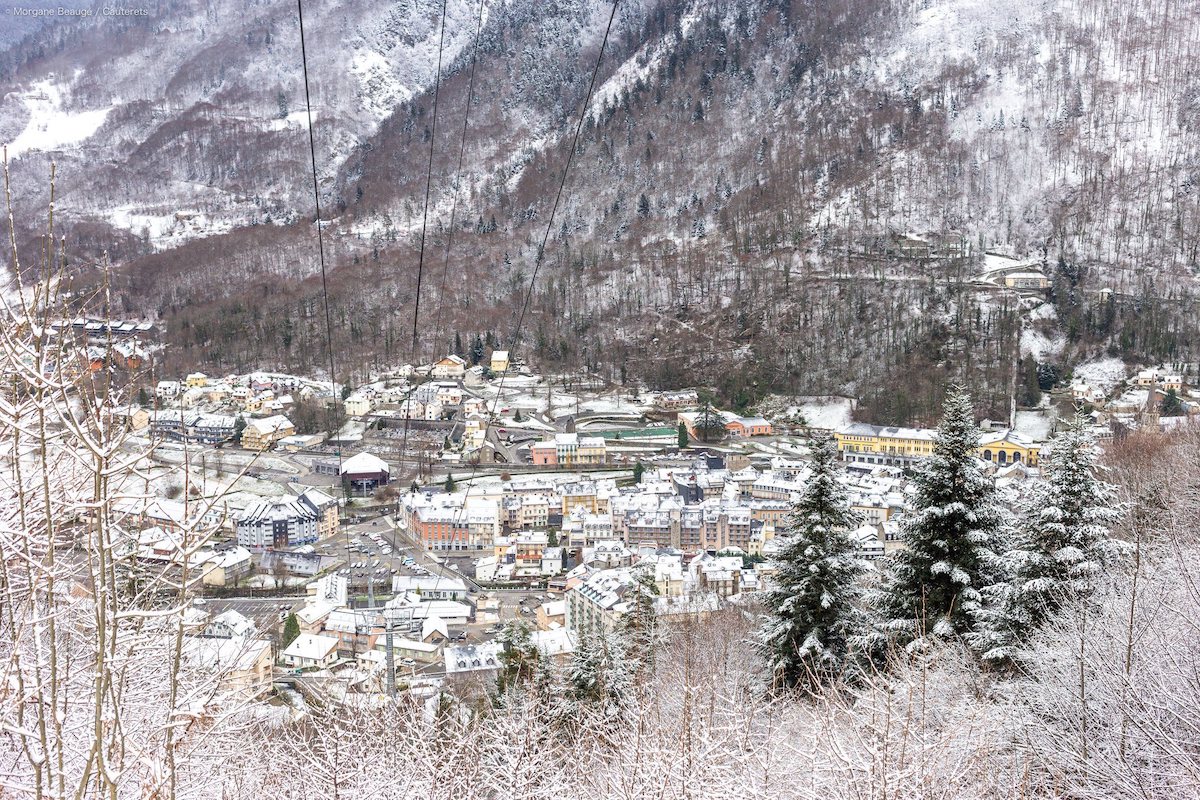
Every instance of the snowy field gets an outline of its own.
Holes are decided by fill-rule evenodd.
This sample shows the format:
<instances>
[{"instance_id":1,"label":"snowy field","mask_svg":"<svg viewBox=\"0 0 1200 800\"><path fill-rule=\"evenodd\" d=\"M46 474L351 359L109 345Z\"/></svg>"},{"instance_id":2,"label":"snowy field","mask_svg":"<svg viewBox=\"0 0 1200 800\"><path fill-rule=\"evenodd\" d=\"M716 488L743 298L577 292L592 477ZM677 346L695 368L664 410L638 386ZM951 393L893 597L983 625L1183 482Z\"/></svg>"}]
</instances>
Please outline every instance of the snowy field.
<instances>
[{"instance_id":1,"label":"snowy field","mask_svg":"<svg viewBox=\"0 0 1200 800\"><path fill-rule=\"evenodd\" d=\"M756 411L769 419L796 421L801 421L811 427L829 430L835 430L844 426L851 421L855 401L851 398L831 395L817 396L804 396L770 395L758 404Z\"/></svg>"},{"instance_id":2,"label":"snowy field","mask_svg":"<svg viewBox=\"0 0 1200 800\"><path fill-rule=\"evenodd\" d=\"M1129 373L1128 369L1124 362L1118 358L1113 357L1095 360L1081 364L1072 371L1075 380L1087 383L1101 390L1106 394L1124 381Z\"/></svg>"},{"instance_id":3,"label":"snowy field","mask_svg":"<svg viewBox=\"0 0 1200 800\"><path fill-rule=\"evenodd\" d=\"M1043 441L1049 438L1054 422L1053 416L1044 411L1016 411L1014 430L1036 441Z\"/></svg>"},{"instance_id":4,"label":"snowy field","mask_svg":"<svg viewBox=\"0 0 1200 800\"><path fill-rule=\"evenodd\" d=\"M1031 357L1040 362L1054 361L1061 354L1066 344L1066 337L1057 332L1052 338L1035 329L1026 328L1021 331L1020 345L1021 355Z\"/></svg>"},{"instance_id":5,"label":"snowy field","mask_svg":"<svg viewBox=\"0 0 1200 800\"><path fill-rule=\"evenodd\" d=\"M789 411L789 415L799 414L810 427L832 430L836 430L848 424L851 420L853 408L853 402L850 398L840 397L813 397L805 400Z\"/></svg>"},{"instance_id":6,"label":"snowy field","mask_svg":"<svg viewBox=\"0 0 1200 800\"><path fill-rule=\"evenodd\" d=\"M36 83L20 97L31 117L21 133L7 145L9 158L15 158L28 151L52 151L84 141L95 133L107 118L110 108L74 112L64 109L63 87L50 78Z\"/></svg>"}]
</instances>

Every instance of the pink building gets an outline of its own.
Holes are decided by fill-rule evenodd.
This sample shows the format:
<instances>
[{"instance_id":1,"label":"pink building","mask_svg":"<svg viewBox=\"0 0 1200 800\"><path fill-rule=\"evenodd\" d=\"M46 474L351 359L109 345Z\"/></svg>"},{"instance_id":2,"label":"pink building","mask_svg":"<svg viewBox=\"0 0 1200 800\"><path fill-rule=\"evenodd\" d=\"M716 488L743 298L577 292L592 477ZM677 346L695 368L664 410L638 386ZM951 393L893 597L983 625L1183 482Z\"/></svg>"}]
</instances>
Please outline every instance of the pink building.
<instances>
[{"instance_id":1,"label":"pink building","mask_svg":"<svg viewBox=\"0 0 1200 800\"><path fill-rule=\"evenodd\" d=\"M530 449L533 465L544 466L558 466L557 446L555 442L539 442L532 445Z\"/></svg>"}]
</instances>

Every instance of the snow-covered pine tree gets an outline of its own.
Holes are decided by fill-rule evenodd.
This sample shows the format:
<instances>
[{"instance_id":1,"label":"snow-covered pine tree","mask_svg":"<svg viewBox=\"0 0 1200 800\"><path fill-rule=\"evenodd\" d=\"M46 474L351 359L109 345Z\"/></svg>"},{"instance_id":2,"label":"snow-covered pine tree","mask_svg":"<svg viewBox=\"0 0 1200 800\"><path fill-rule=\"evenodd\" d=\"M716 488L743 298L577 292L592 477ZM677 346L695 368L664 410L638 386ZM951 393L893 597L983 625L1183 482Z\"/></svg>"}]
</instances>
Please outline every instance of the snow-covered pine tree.
<instances>
[{"instance_id":1,"label":"snow-covered pine tree","mask_svg":"<svg viewBox=\"0 0 1200 800\"><path fill-rule=\"evenodd\" d=\"M621 632L625 640L626 652L632 660L631 669L640 675L653 667L656 653L662 638L655 609L655 600L660 593L655 581L655 563L642 563L633 570L634 584L630 591L629 610L622 619Z\"/></svg>"},{"instance_id":2,"label":"snow-covered pine tree","mask_svg":"<svg viewBox=\"0 0 1200 800\"><path fill-rule=\"evenodd\" d=\"M501 668L497 676L497 699L502 699L508 691L529 683L535 676L539 659L539 652L532 639L532 631L529 624L523 619L516 619L506 624L497 637L503 648L499 656Z\"/></svg>"},{"instance_id":3,"label":"snow-covered pine tree","mask_svg":"<svg viewBox=\"0 0 1200 800\"><path fill-rule=\"evenodd\" d=\"M812 689L846 668L852 638L861 633L863 619L857 606L861 591L858 580L867 569L850 534L860 517L849 509L846 494L836 475L836 447L830 436L815 436L812 445L812 477L791 513L773 585L766 597L769 615L758 635L758 644L772 672L774 686Z\"/></svg>"},{"instance_id":4,"label":"snow-covered pine tree","mask_svg":"<svg viewBox=\"0 0 1200 800\"><path fill-rule=\"evenodd\" d=\"M1078 415L1067 428L1054 437L1041 463L1045 477L1026 497L1021 510L1022 520L1014 547L1005 554L1010 578L992 591L994 601L980 613L981 628L973 641L985 661L1002 665L1017 662L1020 648L1046 621L1068 603L1092 594L1097 577L1120 557L1122 545L1109 536L1121 513L1113 486L1100 479L1097 448L1083 415Z\"/></svg>"},{"instance_id":5,"label":"snow-covered pine tree","mask_svg":"<svg viewBox=\"0 0 1200 800\"><path fill-rule=\"evenodd\" d=\"M979 438L969 394L959 386L948 393L932 456L916 471L914 508L902 525L904 547L891 555L886 563L882 587L872 596L880 616L879 626L887 642L902 645L911 653L924 648L931 638L950 639L973 633L981 606L982 590L1002 581L1001 540L1005 515L992 480L983 473L973 453Z\"/></svg>"},{"instance_id":6,"label":"snow-covered pine tree","mask_svg":"<svg viewBox=\"0 0 1200 800\"><path fill-rule=\"evenodd\" d=\"M590 704L605 717L611 718L620 715L631 700L634 684L632 665L628 657L627 642L620 632L591 631L583 634L580 638L567 671L568 690L570 698L576 702Z\"/></svg>"}]
</instances>

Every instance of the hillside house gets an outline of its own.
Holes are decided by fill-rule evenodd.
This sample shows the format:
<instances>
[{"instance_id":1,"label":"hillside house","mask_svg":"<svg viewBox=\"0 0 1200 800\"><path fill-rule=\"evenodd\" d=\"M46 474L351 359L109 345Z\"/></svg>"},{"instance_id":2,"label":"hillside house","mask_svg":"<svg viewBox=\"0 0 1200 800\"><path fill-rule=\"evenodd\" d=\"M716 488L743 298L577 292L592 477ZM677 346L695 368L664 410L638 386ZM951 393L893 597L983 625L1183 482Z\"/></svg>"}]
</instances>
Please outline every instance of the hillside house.
<instances>
[{"instance_id":1,"label":"hillside house","mask_svg":"<svg viewBox=\"0 0 1200 800\"><path fill-rule=\"evenodd\" d=\"M339 640L334 637L324 636L308 633L302 633L281 653L281 659L286 666L300 669L328 667L337 660Z\"/></svg>"},{"instance_id":2,"label":"hillside house","mask_svg":"<svg viewBox=\"0 0 1200 800\"><path fill-rule=\"evenodd\" d=\"M466 361L462 358L456 355L451 354L434 363L430 371L430 375L435 378L450 378L457 379L461 378L465 375L467 367Z\"/></svg>"},{"instance_id":3,"label":"hillside house","mask_svg":"<svg viewBox=\"0 0 1200 800\"><path fill-rule=\"evenodd\" d=\"M239 580L249 575L253 570L253 563L250 551L241 545L221 550L217 550L214 556L204 564L202 581L204 585L222 587L235 585Z\"/></svg>"},{"instance_id":4,"label":"hillside house","mask_svg":"<svg viewBox=\"0 0 1200 800\"><path fill-rule=\"evenodd\" d=\"M1004 284L1007 289L1042 290L1049 288L1051 280L1041 271L1030 270L1009 273L1004 276Z\"/></svg>"},{"instance_id":5,"label":"hillside house","mask_svg":"<svg viewBox=\"0 0 1200 800\"><path fill-rule=\"evenodd\" d=\"M348 416L357 417L367 414L373 409L374 405L372 398L364 393L354 393L345 399L344 404L344 410Z\"/></svg>"},{"instance_id":6,"label":"hillside house","mask_svg":"<svg viewBox=\"0 0 1200 800\"><path fill-rule=\"evenodd\" d=\"M162 380L157 383L155 390L155 396L160 400L169 400L174 398L181 392L181 387L179 381L166 380Z\"/></svg>"},{"instance_id":7,"label":"hillside house","mask_svg":"<svg viewBox=\"0 0 1200 800\"><path fill-rule=\"evenodd\" d=\"M255 696L269 689L272 675L273 648L270 640L244 637L221 638L188 636L183 639L182 660L186 666L220 676L220 682L223 687Z\"/></svg>"},{"instance_id":8,"label":"hillside house","mask_svg":"<svg viewBox=\"0 0 1200 800\"><path fill-rule=\"evenodd\" d=\"M746 417L732 416L725 421L725 428L731 435L743 437L766 436L772 435L773 431L772 424L762 417Z\"/></svg>"},{"instance_id":9,"label":"hillside house","mask_svg":"<svg viewBox=\"0 0 1200 800\"><path fill-rule=\"evenodd\" d=\"M243 448L250 450L263 451L269 450L280 440L295 434L295 429L293 423L284 415L274 415L269 417L248 420L242 434L241 442Z\"/></svg>"}]
</instances>

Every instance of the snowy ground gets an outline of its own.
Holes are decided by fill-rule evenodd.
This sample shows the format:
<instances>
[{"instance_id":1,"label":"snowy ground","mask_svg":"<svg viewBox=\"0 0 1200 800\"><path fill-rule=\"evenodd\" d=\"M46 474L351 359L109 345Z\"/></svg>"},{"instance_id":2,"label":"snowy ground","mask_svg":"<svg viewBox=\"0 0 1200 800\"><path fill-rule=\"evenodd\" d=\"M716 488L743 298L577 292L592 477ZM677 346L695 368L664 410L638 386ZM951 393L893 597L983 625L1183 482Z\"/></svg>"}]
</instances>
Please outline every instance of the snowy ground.
<instances>
[{"instance_id":1,"label":"snowy ground","mask_svg":"<svg viewBox=\"0 0 1200 800\"><path fill-rule=\"evenodd\" d=\"M810 427L831 430L835 430L848 424L851 420L854 404L854 399L838 396L797 396L771 395L760 402L756 410L767 418L781 421L786 420L801 420Z\"/></svg>"},{"instance_id":2,"label":"snowy ground","mask_svg":"<svg viewBox=\"0 0 1200 800\"><path fill-rule=\"evenodd\" d=\"M1113 357L1094 360L1078 365L1073 371L1073 376L1076 380L1084 382L1102 390L1106 394L1124 381L1129 373L1128 368L1121 359Z\"/></svg>"},{"instance_id":3,"label":"snowy ground","mask_svg":"<svg viewBox=\"0 0 1200 800\"><path fill-rule=\"evenodd\" d=\"M853 408L853 402L850 398L840 397L815 397L806 400L795 407L795 411L789 408L789 413L800 414L810 427L832 430L836 430L848 424L851 420Z\"/></svg>"},{"instance_id":4,"label":"snowy ground","mask_svg":"<svg viewBox=\"0 0 1200 800\"><path fill-rule=\"evenodd\" d=\"M14 158L28 151L52 151L84 141L95 133L105 121L111 108L73 112L64 109L63 86L50 78L36 83L19 97L31 116L24 129L8 146L8 157Z\"/></svg>"},{"instance_id":5,"label":"snowy ground","mask_svg":"<svg viewBox=\"0 0 1200 800\"><path fill-rule=\"evenodd\" d=\"M1054 361L1061 354L1066 344L1066 337L1057 332L1052 338L1038 330L1030 328L1024 328L1021 332L1020 347L1022 356L1030 356L1040 362Z\"/></svg>"},{"instance_id":6,"label":"snowy ground","mask_svg":"<svg viewBox=\"0 0 1200 800\"><path fill-rule=\"evenodd\" d=\"M1014 430L1037 441L1044 441L1049 437L1054 421L1053 417L1049 413L1042 411L1016 411Z\"/></svg>"},{"instance_id":7,"label":"snowy ground","mask_svg":"<svg viewBox=\"0 0 1200 800\"><path fill-rule=\"evenodd\" d=\"M1057 311L1052 303L1045 302L1030 311L1028 316L1031 321L1054 320L1058 319Z\"/></svg>"}]
</instances>

